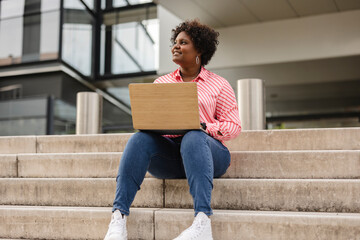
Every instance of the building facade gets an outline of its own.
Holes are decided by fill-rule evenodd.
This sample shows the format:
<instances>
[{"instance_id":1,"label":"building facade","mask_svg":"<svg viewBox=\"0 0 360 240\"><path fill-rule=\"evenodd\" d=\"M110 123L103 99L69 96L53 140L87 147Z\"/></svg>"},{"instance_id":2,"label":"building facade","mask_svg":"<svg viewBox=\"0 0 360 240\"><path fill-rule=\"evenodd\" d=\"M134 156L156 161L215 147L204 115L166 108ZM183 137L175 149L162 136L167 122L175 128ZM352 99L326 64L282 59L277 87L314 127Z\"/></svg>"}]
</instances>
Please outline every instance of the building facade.
<instances>
[{"instance_id":1,"label":"building facade","mask_svg":"<svg viewBox=\"0 0 360 240\"><path fill-rule=\"evenodd\" d=\"M0 135L70 134L75 132L76 112L76 93L82 91L96 91L104 97L103 124L103 133L113 132L132 131L128 84L134 82L151 82L158 76L174 70L178 67L172 63L169 46L171 29L183 20L196 18L220 31L220 44L217 52L207 68L226 78L236 91L236 81L245 78L259 78L265 80L267 128L338 127L360 126L360 30L358 26L360 19L360 1L340 0L309 1L263 0L256 1L240 0L189 0L185 1L163 0L154 1L144 0L0 0Z\"/></svg>"}]
</instances>

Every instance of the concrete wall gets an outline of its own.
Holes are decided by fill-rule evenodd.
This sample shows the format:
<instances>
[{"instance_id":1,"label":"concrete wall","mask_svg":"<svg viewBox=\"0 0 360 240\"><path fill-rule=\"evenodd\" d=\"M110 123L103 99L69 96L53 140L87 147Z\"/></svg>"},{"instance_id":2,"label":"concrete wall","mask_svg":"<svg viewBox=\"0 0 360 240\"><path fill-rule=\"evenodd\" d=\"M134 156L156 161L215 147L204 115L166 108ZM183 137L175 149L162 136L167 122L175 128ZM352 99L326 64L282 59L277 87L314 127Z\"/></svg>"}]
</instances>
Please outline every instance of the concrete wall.
<instances>
[{"instance_id":1,"label":"concrete wall","mask_svg":"<svg viewBox=\"0 0 360 240\"><path fill-rule=\"evenodd\" d=\"M177 65L172 62L172 58L171 54L170 47L171 30L183 21L174 15L166 9L159 5L158 6L159 29L159 68L158 73L161 75L173 71L177 68Z\"/></svg>"},{"instance_id":2,"label":"concrete wall","mask_svg":"<svg viewBox=\"0 0 360 240\"><path fill-rule=\"evenodd\" d=\"M360 30L359 26L360 18L360 10L320 15L315 16L256 24L243 25L232 27L217 29L220 33L220 44L217 52L208 67L210 69L215 69L244 66L308 60L349 56L360 54ZM168 44L172 27L173 29L181 20L159 6L160 32L160 53L159 74L161 74L173 71L174 65L171 61L171 57Z\"/></svg>"}]
</instances>

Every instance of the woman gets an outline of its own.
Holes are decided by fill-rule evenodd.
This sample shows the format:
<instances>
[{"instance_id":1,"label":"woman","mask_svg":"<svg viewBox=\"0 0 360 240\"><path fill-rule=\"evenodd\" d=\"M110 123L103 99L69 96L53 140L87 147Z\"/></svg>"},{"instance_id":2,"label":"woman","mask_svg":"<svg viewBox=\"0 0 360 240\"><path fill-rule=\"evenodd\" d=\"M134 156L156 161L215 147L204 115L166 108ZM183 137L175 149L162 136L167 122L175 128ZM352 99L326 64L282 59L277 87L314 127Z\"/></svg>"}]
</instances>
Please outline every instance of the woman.
<instances>
[{"instance_id":1,"label":"woman","mask_svg":"<svg viewBox=\"0 0 360 240\"><path fill-rule=\"evenodd\" d=\"M164 179L187 178L194 204L195 216L193 224L176 238L177 240L188 239L200 239L207 240L212 239L211 224L209 216L213 213L210 205L213 186L213 178L219 177L225 173L230 163L230 154L227 148L223 145L223 141L236 137L241 131L239 116L234 92L229 83L223 78L205 69L204 66L209 62L217 48L219 33L195 20L183 22L172 31L172 60L180 66L176 71L158 78L154 83L166 83L197 82L200 117L204 131L190 131L182 136L163 136L146 132L138 132L130 138L123 153L118 172L116 194L113 206L113 215L105 240L118 239L127 239L126 218L129 214L129 208L148 170L155 177Z\"/></svg>"}]
</instances>

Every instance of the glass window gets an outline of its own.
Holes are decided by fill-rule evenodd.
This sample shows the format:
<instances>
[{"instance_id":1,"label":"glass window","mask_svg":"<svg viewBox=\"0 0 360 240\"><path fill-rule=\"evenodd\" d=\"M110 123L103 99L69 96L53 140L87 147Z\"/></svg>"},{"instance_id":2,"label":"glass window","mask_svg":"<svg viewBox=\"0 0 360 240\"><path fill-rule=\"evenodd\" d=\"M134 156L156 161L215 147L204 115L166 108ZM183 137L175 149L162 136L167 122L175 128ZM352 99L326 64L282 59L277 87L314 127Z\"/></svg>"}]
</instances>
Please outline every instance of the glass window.
<instances>
[{"instance_id":1,"label":"glass window","mask_svg":"<svg viewBox=\"0 0 360 240\"><path fill-rule=\"evenodd\" d=\"M60 13L57 9L57 11L43 12L41 15L40 46L40 60L43 60L54 59L58 58L59 38L59 33L60 29L59 27L60 17Z\"/></svg>"},{"instance_id":2,"label":"glass window","mask_svg":"<svg viewBox=\"0 0 360 240\"><path fill-rule=\"evenodd\" d=\"M59 10L60 8L60 0L42 0L41 5L41 10L42 12L54 10Z\"/></svg>"},{"instance_id":3,"label":"glass window","mask_svg":"<svg viewBox=\"0 0 360 240\"><path fill-rule=\"evenodd\" d=\"M63 39L62 56L64 61L68 63L83 74L87 76L91 76L92 45L93 19L89 13L78 6L85 8L82 4L77 1L67 0L63 3L68 7L64 9Z\"/></svg>"},{"instance_id":4,"label":"glass window","mask_svg":"<svg viewBox=\"0 0 360 240\"><path fill-rule=\"evenodd\" d=\"M8 65L21 63L23 35L23 17L16 17L18 18L1 19L0 24L0 65Z\"/></svg>"},{"instance_id":5,"label":"glass window","mask_svg":"<svg viewBox=\"0 0 360 240\"><path fill-rule=\"evenodd\" d=\"M107 88L107 92L111 93L114 96L129 106L131 105L130 102L129 90L128 86L124 86L122 87L113 87Z\"/></svg>"},{"instance_id":6,"label":"glass window","mask_svg":"<svg viewBox=\"0 0 360 240\"><path fill-rule=\"evenodd\" d=\"M123 49L122 53L126 52L127 57L124 57L124 54L119 55L115 51L113 57L114 62L119 61L120 64L113 66L113 72L116 73L132 72L125 67L124 69L121 69L120 66L126 66L137 65L137 71L149 71L155 69L155 57L154 59L155 50L153 40L149 34L145 25L141 22L133 22L131 23L127 23L116 25L114 32L115 37L113 45L115 49L121 47ZM128 60L130 57L130 61Z\"/></svg>"},{"instance_id":7,"label":"glass window","mask_svg":"<svg viewBox=\"0 0 360 240\"><path fill-rule=\"evenodd\" d=\"M94 9L94 0L83 0L84 2L88 7L88 8L93 9Z\"/></svg>"},{"instance_id":8,"label":"glass window","mask_svg":"<svg viewBox=\"0 0 360 240\"><path fill-rule=\"evenodd\" d=\"M41 15L39 14L36 14L32 15L25 15L23 19L23 27L22 52L22 62L36 61L39 60L40 52L40 37Z\"/></svg>"},{"instance_id":9,"label":"glass window","mask_svg":"<svg viewBox=\"0 0 360 240\"><path fill-rule=\"evenodd\" d=\"M126 0L113 0L113 7L121 7L129 5L128 4Z\"/></svg>"},{"instance_id":10,"label":"glass window","mask_svg":"<svg viewBox=\"0 0 360 240\"><path fill-rule=\"evenodd\" d=\"M86 8L83 3L79 0L65 0L64 3L64 8L73 9L83 9L85 10ZM87 6L88 8L93 9L94 7L94 0L83 0L83 1Z\"/></svg>"},{"instance_id":11,"label":"glass window","mask_svg":"<svg viewBox=\"0 0 360 240\"><path fill-rule=\"evenodd\" d=\"M111 66L112 64L111 73L114 74L121 74L156 70L158 65L158 19L152 19L150 20L146 20L139 22L131 22L113 25L112 30L112 45ZM104 49L102 49L101 73L104 73ZM104 35L105 27L102 27L102 45L105 45L105 39Z\"/></svg>"},{"instance_id":12,"label":"glass window","mask_svg":"<svg viewBox=\"0 0 360 240\"><path fill-rule=\"evenodd\" d=\"M128 6L130 3L130 5L134 5L146 3L153 2L152 0L113 0L113 7L119 7Z\"/></svg>"},{"instance_id":13,"label":"glass window","mask_svg":"<svg viewBox=\"0 0 360 240\"><path fill-rule=\"evenodd\" d=\"M67 9L84 9L84 10L86 9L84 5L78 0L65 0L64 3L64 8Z\"/></svg>"},{"instance_id":14,"label":"glass window","mask_svg":"<svg viewBox=\"0 0 360 240\"><path fill-rule=\"evenodd\" d=\"M1 1L0 4L0 65L6 65L13 64L21 62L22 49L23 27L23 21L22 17L24 12L24 4L25 0L20 0L16 1Z\"/></svg>"},{"instance_id":15,"label":"glass window","mask_svg":"<svg viewBox=\"0 0 360 240\"><path fill-rule=\"evenodd\" d=\"M58 57L59 31L59 22L60 16L59 14L60 0L39 0L33 1L15 0L13 1L4 1L0 2L1 6L0 25L0 65L6 65L17 64L25 62L42 60L55 59Z\"/></svg>"},{"instance_id":16,"label":"glass window","mask_svg":"<svg viewBox=\"0 0 360 240\"><path fill-rule=\"evenodd\" d=\"M42 135L46 134L47 104L47 98L29 98L25 99L21 99L4 101L0 102L0 136L30 135Z\"/></svg>"},{"instance_id":17,"label":"glass window","mask_svg":"<svg viewBox=\"0 0 360 240\"><path fill-rule=\"evenodd\" d=\"M23 16L24 12L25 0L13 0L11 1L0 1L0 19L3 19L11 17L18 17Z\"/></svg>"}]
</instances>

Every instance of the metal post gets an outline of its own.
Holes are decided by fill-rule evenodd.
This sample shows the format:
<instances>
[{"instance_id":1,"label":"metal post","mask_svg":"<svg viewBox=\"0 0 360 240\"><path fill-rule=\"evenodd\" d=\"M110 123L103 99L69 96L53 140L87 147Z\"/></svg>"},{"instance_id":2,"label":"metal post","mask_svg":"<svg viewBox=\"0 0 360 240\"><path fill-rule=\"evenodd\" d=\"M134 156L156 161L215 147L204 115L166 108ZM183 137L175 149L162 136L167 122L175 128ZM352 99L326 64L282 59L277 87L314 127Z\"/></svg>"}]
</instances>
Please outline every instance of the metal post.
<instances>
[{"instance_id":1,"label":"metal post","mask_svg":"<svg viewBox=\"0 0 360 240\"><path fill-rule=\"evenodd\" d=\"M241 79L237 81L238 95L238 101L240 118L242 123L242 128L245 130L261 130L265 128L265 113L264 88L264 84L263 80L259 79Z\"/></svg>"},{"instance_id":2,"label":"metal post","mask_svg":"<svg viewBox=\"0 0 360 240\"><path fill-rule=\"evenodd\" d=\"M76 134L96 134L101 133L102 119L102 96L97 93L93 92L79 92L77 95L77 109L76 130Z\"/></svg>"}]
</instances>

